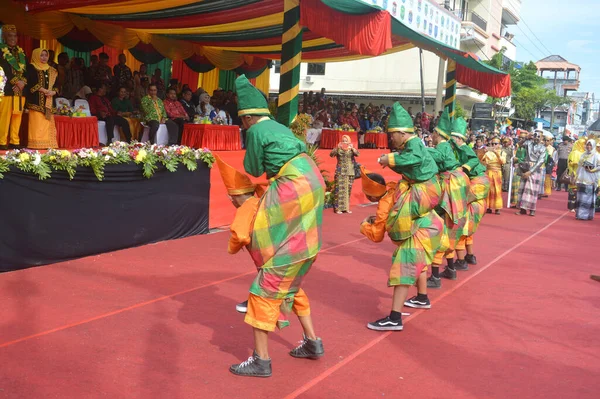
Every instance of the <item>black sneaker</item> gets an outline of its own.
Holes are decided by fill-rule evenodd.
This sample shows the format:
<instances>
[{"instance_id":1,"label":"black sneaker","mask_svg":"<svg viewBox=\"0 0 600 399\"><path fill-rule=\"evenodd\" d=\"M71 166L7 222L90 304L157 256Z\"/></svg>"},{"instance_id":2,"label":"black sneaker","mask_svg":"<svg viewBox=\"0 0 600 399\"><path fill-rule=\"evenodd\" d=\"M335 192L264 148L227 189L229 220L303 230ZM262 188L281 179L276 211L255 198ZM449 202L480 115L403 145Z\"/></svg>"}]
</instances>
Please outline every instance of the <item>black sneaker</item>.
<instances>
[{"instance_id":1,"label":"black sneaker","mask_svg":"<svg viewBox=\"0 0 600 399\"><path fill-rule=\"evenodd\" d=\"M378 320L374 322L368 323L367 328L378 331L399 331L403 330L402 320L400 319L396 321L392 321L389 316L385 317L385 318Z\"/></svg>"},{"instance_id":2,"label":"black sneaker","mask_svg":"<svg viewBox=\"0 0 600 399\"><path fill-rule=\"evenodd\" d=\"M245 361L239 364L233 365L230 368L230 372L236 375L242 376L255 377L264 377L262 378L270 377L272 374L271 359L266 360L262 359L254 352L252 356Z\"/></svg>"},{"instance_id":3,"label":"black sneaker","mask_svg":"<svg viewBox=\"0 0 600 399\"><path fill-rule=\"evenodd\" d=\"M456 270L451 269L447 267L446 267L443 272L442 272L439 274L440 278L444 278L452 280L456 280L457 278ZM456 265L457 261L456 260L454 264Z\"/></svg>"},{"instance_id":4,"label":"black sneaker","mask_svg":"<svg viewBox=\"0 0 600 399\"><path fill-rule=\"evenodd\" d=\"M288 353L293 357L300 358L306 358L316 360L324 355L324 349L322 341L319 337L315 340L306 338L306 336L303 336L303 340L300 341L300 345Z\"/></svg>"},{"instance_id":5,"label":"black sneaker","mask_svg":"<svg viewBox=\"0 0 600 399\"><path fill-rule=\"evenodd\" d=\"M466 256L465 254L465 260L467 264L476 265L477 265L477 260L475 255L471 255L467 254Z\"/></svg>"},{"instance_id":6,"label":"black sneaker","mask_svg":"<svg viewBox=\"0 0 600 399\"><path fill-rule=\"evenodd\" d=\"M240 313L247 313L248 300L247 302L247 300L243 302L236 305L236 311Z\"/></svg>"},{"instance_id":7,"label":"black sneaker","mask_svg":"<svg viewBox=\"0 0 600 399\"><path fill-rule=\"evenodd\" d=\"M466 259L466 256L464 260L458 260L454 261L454 269L457 271L468 271L469 269Z\"/></svg>"},{"instance_id":8,"label":"black sneaker","mask_svg":"<svg viewBox=\"0 0 600 399\"><path fill-rule=\"evenodd\" d=\"M428 298L424 300L417 300L417 296L414 296L406 301L405 301L404 305L408 307L420 309L429 309L431 308L431 304L429 299Z\"/></svg>"},{"instance_id":9,"label":"black sneaker","mask_svg":"<svg viewBox=\"0 0 600 399\"><path fill-rule=\"evenodd\" d=\"M492 214L492 209L488 208L486 211L487 214Z\"/></svg>"},{"instance_id":10,"label":"black sneaker","mask_svg":"<svg viewBox=\"0 0 600 399\"><path fill-rule=\"evenodd\" d=\"M432 276L430 276L427 280L427 288L439 289L442 285L441 282L441 278Z\"/></svg>"}]
</instances>

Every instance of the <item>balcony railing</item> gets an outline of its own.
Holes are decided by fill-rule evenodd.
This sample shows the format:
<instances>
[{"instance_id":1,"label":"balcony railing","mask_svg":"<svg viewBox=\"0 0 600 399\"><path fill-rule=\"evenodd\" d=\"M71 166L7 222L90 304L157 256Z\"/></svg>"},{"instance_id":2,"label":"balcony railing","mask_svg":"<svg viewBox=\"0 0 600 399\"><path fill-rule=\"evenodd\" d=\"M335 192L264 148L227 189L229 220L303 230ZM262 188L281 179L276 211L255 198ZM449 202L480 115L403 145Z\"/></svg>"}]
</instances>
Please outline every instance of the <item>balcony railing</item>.
<instances>
[{"instance_id":1,"label":"balcony railing","mask_svg":"<svg viewBox=\"0 0 600 399\"><path fill-rule=\"evenodd\" d=\"M471 22L472 22L484 31L487 31L487 21L480 16L476 13L475 12L471 12L470 17Z\"/></svg>"}]
</instances>

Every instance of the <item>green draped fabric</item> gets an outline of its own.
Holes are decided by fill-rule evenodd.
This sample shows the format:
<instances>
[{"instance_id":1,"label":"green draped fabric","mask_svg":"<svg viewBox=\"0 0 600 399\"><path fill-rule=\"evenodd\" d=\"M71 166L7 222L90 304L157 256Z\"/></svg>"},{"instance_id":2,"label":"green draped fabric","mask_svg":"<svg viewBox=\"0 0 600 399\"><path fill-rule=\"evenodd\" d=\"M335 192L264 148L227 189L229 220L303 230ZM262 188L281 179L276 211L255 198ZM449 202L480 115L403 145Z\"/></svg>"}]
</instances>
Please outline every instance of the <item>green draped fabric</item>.
<instances>
[{"instance_id":1,"label":"green draped fabric","mask_svg":"<svg viewBox=\"0 0 600 399\"><path fill-rule=\"evenodd\" d=\"M67 53L70 59L74 57L77 58L81 58L83 59L86 66L90 66L90 57L91 53L87 52L77 51L65 46L63 46L63 51Z\"/></svg>"},{"instance_id":2,"label":"green draped fabric","mask_svg":"<svg viewBox=\"0 0 600 399\"><path fill-rule=\"evenodd\" d=\"M219 87L223 90L232 90L233 92L235 85L235 81L237 77L235 71L231 71L221 70L219 72Z\"/></svg>"},{"instance_id":3,"label":"green draped fabric","mask_svg":"<svg viewBox=\"0 0 600 399\"><path fill-rule=\"evenodd\" d=\"M156 69L161 69L161 76L164 81L166 86L169 87L169 80L171 79L172 61L166 58L161 61L157 63L151 64L147 64L147 74L152 77Z\"/></svg>"}]
</instances>

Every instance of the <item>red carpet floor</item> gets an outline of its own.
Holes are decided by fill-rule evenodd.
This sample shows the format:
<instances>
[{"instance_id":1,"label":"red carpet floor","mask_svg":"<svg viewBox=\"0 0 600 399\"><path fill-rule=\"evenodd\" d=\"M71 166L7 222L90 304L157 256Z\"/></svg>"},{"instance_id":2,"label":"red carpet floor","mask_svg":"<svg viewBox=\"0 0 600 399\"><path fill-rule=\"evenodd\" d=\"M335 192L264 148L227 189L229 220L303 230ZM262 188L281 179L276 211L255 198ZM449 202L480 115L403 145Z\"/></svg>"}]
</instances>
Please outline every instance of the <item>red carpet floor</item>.
<instances>
[{"instance_id":1,"label":"red carpet floor","mask_svg":"<svg viewBox=\"0 0 600 399\"><path fill-rule=\"evenodd\" d=\"M316 328L324 341L326 356L319 361L297 360L286 354L302 336L296 319L290 328L270 336L274 376L268 380L236 377L227 372L229 365L249 356L252 346L251 331L233 307L244 298L254 273L248 254L226 255L227 233L193 237L0 275L0 398L289 398L590 398L598 398L596 383L600 376L600 317L600 283L590 280L589 274L600 274L596 253L600 221L581 222L565 211L566 194L558 193L540 203L536 218L516 216L506 209L501 216L486 215L475 243L479 264L431 294L432 310L410 312L403 332L383 333L367 330L364 325L390 312L391 290L385 286L393 244L370 244L358 234L358 222L375 211L373 207L356 207L353 215L336 215L327 210L324 222L324 250L303 285L311 300Z\"/></svg>"}]
</instances>

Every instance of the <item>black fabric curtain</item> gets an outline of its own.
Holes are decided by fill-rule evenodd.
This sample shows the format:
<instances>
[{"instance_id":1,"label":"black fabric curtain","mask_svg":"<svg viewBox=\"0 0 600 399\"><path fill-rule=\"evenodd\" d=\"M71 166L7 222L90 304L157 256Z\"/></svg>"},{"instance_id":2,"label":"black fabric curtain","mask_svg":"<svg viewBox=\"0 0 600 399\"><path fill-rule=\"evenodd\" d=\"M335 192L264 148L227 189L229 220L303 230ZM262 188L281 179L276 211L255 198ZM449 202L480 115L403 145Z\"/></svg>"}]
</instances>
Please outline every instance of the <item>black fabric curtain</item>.
<instances>
[{"instance_id":1,"label":"black fabric curtain","mask_svg":"<svg viewBox=\"0 0 600 399\"><path fill-rule=\"evenodd\" d=\"M39 181L36 176L14 169L4 175L4 179L0 179L0 208L2 212L0 219L0 272L9 271L59 262L86 256L167 240L208 233L210 177L210 170L204 162L199 162L197 171L191 172L181 164L176 172L169 172L161 167L150 180L143 177L141 166L134 164L106 165L104 180L100 183L89 168L79 168L74 180L70 181L65 173L53 172L50 179Z\"/></svg>"}]
</instances>

